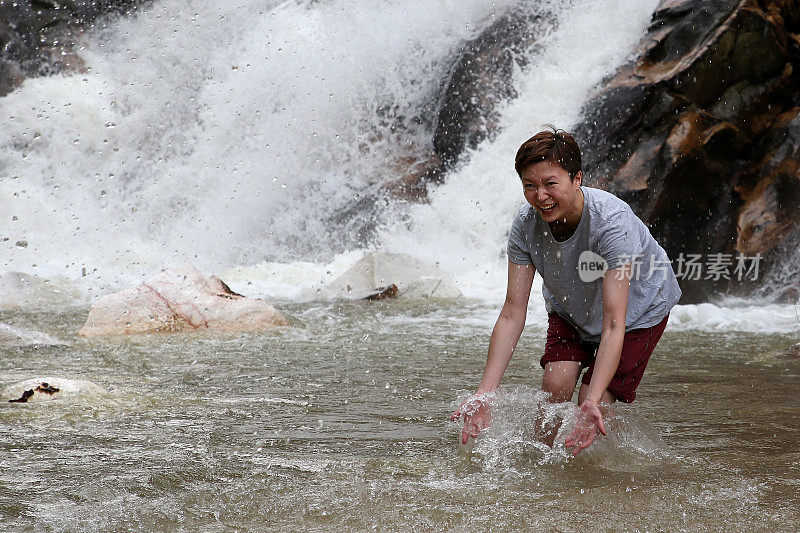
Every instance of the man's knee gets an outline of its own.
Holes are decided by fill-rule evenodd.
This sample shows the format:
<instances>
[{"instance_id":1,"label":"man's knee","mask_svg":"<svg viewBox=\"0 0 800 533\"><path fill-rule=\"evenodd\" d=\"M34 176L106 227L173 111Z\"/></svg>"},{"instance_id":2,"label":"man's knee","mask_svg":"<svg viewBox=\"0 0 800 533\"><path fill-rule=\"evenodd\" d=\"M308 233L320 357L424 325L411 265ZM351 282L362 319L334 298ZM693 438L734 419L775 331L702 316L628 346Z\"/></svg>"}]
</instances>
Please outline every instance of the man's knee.
<instances>
[{"instance_id":1,"label":"man's knee","mask_svg":"<svg viewBox=\"0 0 800 533\"><path fill-rule=\"evenodd\" d=\"M549 393L553 402L565 402L571 400L577 381L580 370L580 365L578 362L566 361L559 361L546 364L544 370L542 389Z\"/></svg>"}]
</instances>

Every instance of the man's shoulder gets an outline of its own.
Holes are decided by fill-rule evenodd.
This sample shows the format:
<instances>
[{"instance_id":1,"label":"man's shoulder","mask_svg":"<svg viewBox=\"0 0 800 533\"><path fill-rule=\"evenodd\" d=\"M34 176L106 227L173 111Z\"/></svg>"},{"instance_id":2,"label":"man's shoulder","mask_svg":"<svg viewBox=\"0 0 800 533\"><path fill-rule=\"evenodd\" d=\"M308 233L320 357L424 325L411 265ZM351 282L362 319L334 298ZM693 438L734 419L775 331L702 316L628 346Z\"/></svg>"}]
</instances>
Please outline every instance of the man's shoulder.
<instances>
[{"instance_id":1,"label":"man's shoulder","mask_svg":"<svg viewBox=\"0 0 800 533\"><path fill-rule=\"evenodd\" d=\"M587 205L594 218L597 217L603 221L607 221L619 217L624 217L635 216L629 205L624 201L611 193L600 189L588 187L583 187L584 194L587 200Z\"/></svg>"}]
</instances>

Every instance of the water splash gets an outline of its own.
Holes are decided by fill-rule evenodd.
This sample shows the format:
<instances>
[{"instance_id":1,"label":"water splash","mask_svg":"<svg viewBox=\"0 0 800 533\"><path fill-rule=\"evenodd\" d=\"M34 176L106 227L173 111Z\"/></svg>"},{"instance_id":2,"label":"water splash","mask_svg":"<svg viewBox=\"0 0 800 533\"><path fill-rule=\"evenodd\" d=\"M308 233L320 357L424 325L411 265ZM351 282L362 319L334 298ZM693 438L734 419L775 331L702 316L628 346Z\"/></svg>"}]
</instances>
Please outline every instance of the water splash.
<instances>
[{"instance_id":1,"label":"water splash","mask_svg":"<svg viewBox=\"0 0 800 533\"><path fill-rule=\"evenodd\" d=\"M601 436L586 450L575 458L563 444L573 429L578 409L575 403L550 403L546 392L527 386L499 389L492 397L492 425L477 438L472 440L463 450L486 471L501 471L527 475L550 466L561 466L574 461L583 464L616 472L637 471L646 466L662 461L669 456L668 448L657 430L644 418L635 414L634 409L623 405L614 405L612 414L606 418L607 436ZM552 447L544 442L555 433Z\"/></svg>"}]
</instances>

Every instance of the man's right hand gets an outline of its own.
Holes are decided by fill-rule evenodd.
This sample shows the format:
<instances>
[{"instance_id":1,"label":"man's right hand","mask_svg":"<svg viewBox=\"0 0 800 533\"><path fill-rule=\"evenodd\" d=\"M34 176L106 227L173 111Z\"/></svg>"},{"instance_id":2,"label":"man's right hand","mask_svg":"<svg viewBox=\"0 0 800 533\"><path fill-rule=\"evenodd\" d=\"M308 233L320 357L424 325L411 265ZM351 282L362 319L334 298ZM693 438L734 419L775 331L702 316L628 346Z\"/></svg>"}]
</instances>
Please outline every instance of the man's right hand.
<instances>
[{"instance_id":1,"label":"man's right hand","mask_svg":"<svg viewBox=\"0 0 800 533\"><path fill-rule=\"evenodd\" d=\"M452 421L459 420L463 415L464 421L464 425L462 431L462 444L467 444L469 437L476 438L478 434L488 428L491 422L491 415L489 403L485 394L475 394L463 402L455 412L451 416Z\"/></svg>"}]
</instances>

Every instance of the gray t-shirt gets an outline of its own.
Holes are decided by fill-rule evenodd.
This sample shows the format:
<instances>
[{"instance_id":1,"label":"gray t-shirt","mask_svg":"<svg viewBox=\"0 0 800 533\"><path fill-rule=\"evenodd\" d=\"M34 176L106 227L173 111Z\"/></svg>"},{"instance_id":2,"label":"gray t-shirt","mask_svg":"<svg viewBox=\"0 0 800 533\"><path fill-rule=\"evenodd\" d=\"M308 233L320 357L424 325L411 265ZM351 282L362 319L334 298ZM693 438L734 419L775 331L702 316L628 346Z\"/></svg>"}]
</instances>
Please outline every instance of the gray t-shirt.
<instances>
[{"instance_id":1,"label":"gray t-shirt","mask_svg":"<svg viewBox=\"0 0 800 533\"><path fill-rule=\"evenodd\" d=\"M667 254L651 235L648 229L625 202L605 191L581 186L584 195L584 204L580 221L573 235L563 242L556 241L552 236L549 227L532 206L526 204L519 210L512 224L508 242L508 258L514 264L533 265L544 280L542 291L548 313L555 312L575 326L584 341L599 342L602 326L602 259L608 264L604 268L608 270L632 263L632 270L626 318L626 331L654 326L664 319L682 295Z\"/></svg>"}]
</instances>

